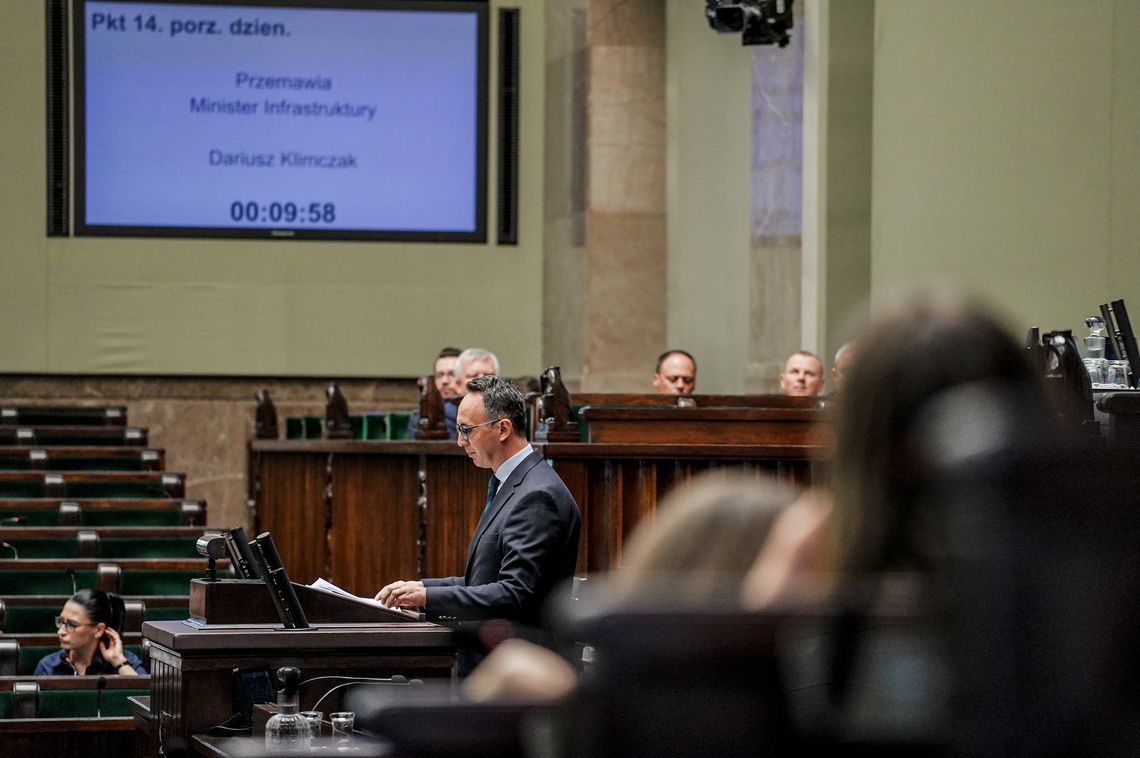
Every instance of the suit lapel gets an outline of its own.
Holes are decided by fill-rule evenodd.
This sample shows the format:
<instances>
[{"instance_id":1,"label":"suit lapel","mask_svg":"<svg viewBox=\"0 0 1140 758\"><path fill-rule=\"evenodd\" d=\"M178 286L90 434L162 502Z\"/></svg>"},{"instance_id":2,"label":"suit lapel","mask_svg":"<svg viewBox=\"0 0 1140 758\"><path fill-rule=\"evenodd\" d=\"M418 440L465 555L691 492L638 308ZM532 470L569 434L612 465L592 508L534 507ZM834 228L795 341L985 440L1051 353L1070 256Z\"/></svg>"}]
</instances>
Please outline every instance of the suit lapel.
<instances>
[{"instance_id":1,"label":"suit lapel","mask_svg":"<svg viewBox=\"0 0 1140 758\"><path fill-rule=\"evenodd\" d=\"M477 525L476 531L469 544L466 571L469 572L473 555L479 542L489 526L496 516L514 495L515 490L534 466L542 462L542 458L536 450L522 460L511 474L507 481L501 484L494 498L482 515Z\"/></svg>"}]
</instances>

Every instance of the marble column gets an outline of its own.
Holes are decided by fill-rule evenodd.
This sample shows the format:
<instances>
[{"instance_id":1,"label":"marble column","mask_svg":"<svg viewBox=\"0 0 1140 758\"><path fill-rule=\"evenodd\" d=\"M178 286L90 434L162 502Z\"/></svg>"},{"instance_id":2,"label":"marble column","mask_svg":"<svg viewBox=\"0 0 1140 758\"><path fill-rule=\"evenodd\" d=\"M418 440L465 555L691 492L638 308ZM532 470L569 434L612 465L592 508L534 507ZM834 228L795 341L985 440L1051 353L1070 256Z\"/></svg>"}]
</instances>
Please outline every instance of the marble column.
<instances>
[{"instance_id":1,"label":"marble column","mask_svg":"<svg viewBox=\"0 0 1140 758\"><path fill-rule=\"evenodd\" d=\"M655 356L665 347L666 321L665 135L665 22L661 0L587 0L586 45L588 79L586 147L585 276L585 336L581 388L590 391L645 391Z\"/></svg>"}]
</instances>

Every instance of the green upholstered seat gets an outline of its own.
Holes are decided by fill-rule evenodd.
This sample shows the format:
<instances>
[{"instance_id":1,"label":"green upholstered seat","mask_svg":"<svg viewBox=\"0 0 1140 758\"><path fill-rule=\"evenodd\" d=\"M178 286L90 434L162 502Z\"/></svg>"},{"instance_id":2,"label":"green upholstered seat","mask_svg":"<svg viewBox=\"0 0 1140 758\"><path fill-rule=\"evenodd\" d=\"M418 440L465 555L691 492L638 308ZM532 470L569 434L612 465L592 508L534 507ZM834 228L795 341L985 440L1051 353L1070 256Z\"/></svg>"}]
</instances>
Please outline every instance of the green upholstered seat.
<instances>
[{"instance_id":1,"label":"green upholstered seat","mask_svg":"<svg viewBox=\"0 0 1140 758\"><path fill-rule=\"evenodd\" d=\"M194 540L183 537L102 537L99 541L99 550L97 555L90 557L115 558L193 558L198 556ZM74 537L22 538L16 536L6 540L17 549L20 558L70 558L79 557L79 544Z\"/></svg>"},{"instance_id":2,"label":"green upholstered seat","mask_svg":"<svg viewBox=\"0 0 1140 758\"><path fill-rule=\"evenodd\" d=\"M177 510L131 509L85 509L80 512L80 524L86 526L178 526L181 522L181 515Z\"/></svg>"},{"instance_id":3,"label":"green upholstered seat","mask_svg":"<svg viewBox=\"0 0 1140 758\"><path fill-rule=\"evenodd\" d=\"M82 570L75 572L75 583L73 588L72 580L64 569L6 570L0 569L0 595L70 595L74 593L74 587L98 587L98 578L95 570ZM134 593L138 594L178 594L176 593ZM179 592L186 593L188 589L184 588ZM0 568L4 563L0 562Z\"/></svg>"},{"instance_id":4,"label":"green upholstered seat","mask_svg":"<svg viewBox=\"0 0 1140 758\"><path fill-rule=\"evenodd\" d=\"M191 580L195 578L201 578L205 575L205 571L189 570L160 570L133 569L123 571L120 580L120 595L168 595L189 594L189 585Z\"/></svg>"},{"instance_id":5,"label":"green upholstered seat","mask_svg":"<svg viewBox=\"0 0 1140 758\"><path fill-rule=\"evenodd\" d=\"M165 606L153 607L147 606L144 612L144 620L149 621L182 620L186 620L189 615L188 605L180 606Z\"/></svg>"},{"instance_id":6,"label":"green upholstered seat","mask_svg":"<svg viewBox=\"0 0 1140 758\"><path fill-rule=\"evenodd\" d=\"M41 690L40 694L38 714L40 718L66 718L93 717L98 713L105 717L112 716L131 716L132 711L127 698L150 695L149 680L145 680L148 688L130 689L107 689L103 691L101 702L97 690Z\"/></svg>"},{"instance_id":7,"label":"green upholstered seat","mask_svg":"<svg viewBox=\"0 0 1140 758\"><path fill-rule=\"evenodd\" d=\"M4 609L4 634L43 633L48 633L54 630L54 617L60 613L60 605L50 606L9 606Z\"/></svg>"},{"instance_id":8,"label":"green upholstered seat","mask_svg":"<svg viewBox=\"0 0 1140 758\"><path fill-rule=\"evenodd\" d=\"M11 717L12 709L12 692L8 691L0 691L0 719L7 719Z\"/></svg>"}]
</instances>

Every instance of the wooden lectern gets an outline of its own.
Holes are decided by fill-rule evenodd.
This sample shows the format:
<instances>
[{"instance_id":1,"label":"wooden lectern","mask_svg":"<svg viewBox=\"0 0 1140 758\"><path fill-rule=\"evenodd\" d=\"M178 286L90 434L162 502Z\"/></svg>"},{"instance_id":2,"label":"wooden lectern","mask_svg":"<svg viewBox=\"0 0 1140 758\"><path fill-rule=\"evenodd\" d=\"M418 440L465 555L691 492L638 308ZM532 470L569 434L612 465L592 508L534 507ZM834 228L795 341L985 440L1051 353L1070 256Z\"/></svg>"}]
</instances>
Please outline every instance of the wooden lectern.
<instances>
[{"instance_id":1,"label":"wooden lectern","mask_svg":"<svg viewBox=\"0 0 1140 758\"><path fill-rule=\"evenodd\" d=\"M450 680L454 677L455 647L450 629L355 600L297 585L298 595L311 624L309 629L283 629L269 600L266 585L258 580L209 581L195 580L191 584L191 620L144 622L143 637L150 642L151 694L148 711L137 712L137 722L146 733L151 755L168 755L172 748L189 747L191 737L227 721L233 714L232 683L234 669L264 667L272 671L283 665L297 666L302 671L301 706L305 710L343 680L311 681L316 677L389 677L397 673L409 678ZM330 711L339 708L341 689L324 700L321 710Z\"/></svg>"}]
</instances>

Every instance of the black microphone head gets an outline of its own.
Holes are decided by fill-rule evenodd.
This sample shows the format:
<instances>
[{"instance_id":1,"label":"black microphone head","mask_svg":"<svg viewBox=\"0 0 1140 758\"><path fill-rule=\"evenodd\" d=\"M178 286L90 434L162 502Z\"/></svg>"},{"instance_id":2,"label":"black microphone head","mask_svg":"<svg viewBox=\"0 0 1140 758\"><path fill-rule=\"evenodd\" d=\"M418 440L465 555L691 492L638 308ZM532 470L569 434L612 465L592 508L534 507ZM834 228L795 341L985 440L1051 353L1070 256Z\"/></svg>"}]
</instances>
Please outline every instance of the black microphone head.
<instances>
[{"instance_id":1,"label":"black microphone head","mask_svg":"<svg viewBox=\"0 0 1140 758\"><path fill-rule=\"evenodd\" d=\"M100 675L97 680L96 685L97 690L101 690L105 689L107 684L107 680L105 675Z\"/></svg>"}]
</instances>

